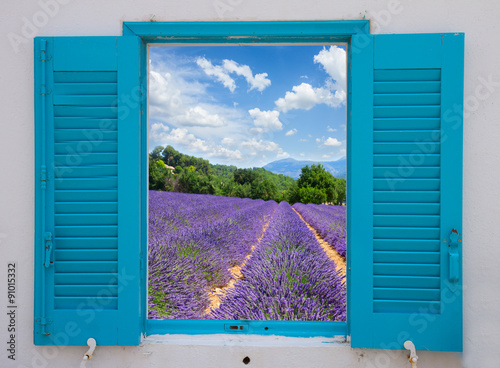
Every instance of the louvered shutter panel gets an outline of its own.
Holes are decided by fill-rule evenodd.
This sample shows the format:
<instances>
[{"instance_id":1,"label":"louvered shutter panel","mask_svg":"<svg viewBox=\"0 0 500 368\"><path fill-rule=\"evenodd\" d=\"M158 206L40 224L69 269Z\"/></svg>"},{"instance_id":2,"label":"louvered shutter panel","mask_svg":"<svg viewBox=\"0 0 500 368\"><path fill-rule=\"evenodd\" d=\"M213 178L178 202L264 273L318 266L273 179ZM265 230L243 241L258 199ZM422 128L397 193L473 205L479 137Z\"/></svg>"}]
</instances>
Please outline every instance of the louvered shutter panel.
<instances>
[{"instance_id":1,"label":"louvered shutter panel","mask_svg":"<svg viewBox=\"0 0 500 368\"><path fill-rule=\"evenodd\" d=\"M353 56L353 107L352 160L357 190L362 192L362 199L353 199L355 206L351 220L361 234L354 234L351 244L350 317L351 343L353 347L401 349L405 340L413 340L418 350L462 351L462 279L461 275L462 173L463 49L463 34L375 35L362 51L366 57L362 62L357 55ZM363 78L355 73L359 64L372 65ZM361 106L367 106L362 114L355 112ZM364 150L356 151L355 145L364 145ZM356 224L358 213L364 225ZM355 94L363 89L360 98ZM370 136L364 135L368 129Z\"/></svg>"},{"instance_id":2,"label":"louvered shutter panel","mask_svg":"<svg viewBox=\"0 0 500 368\"><path fill-rule=\"evenodd\" d=\"M35 257L35 305L34 342L39 345L86 345L87 338L94 337L99 345L134 345L140 342L141 325L140 310L140 213L139 209L140 113L141 90L139 75L140 40L135 37L58 37L35 39Z\"/></svg>"}]
</instances>

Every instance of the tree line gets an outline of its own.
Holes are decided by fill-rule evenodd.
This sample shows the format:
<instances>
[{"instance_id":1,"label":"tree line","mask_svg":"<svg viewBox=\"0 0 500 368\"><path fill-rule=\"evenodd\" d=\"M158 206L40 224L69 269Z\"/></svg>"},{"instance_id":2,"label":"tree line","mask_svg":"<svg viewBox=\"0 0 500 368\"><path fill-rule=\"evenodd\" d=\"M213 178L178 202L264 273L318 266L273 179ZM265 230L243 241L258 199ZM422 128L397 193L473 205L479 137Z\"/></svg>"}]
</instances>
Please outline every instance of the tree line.
<instances>
[{"instance_id":1,"label":"tree line","mask_svg":"<svg viewBox=\"0 0 500 368\"><path fill-rule=\"evenodd\" d=\"M346 201L346 180L336 178L320 164L303 167L298 180L282 174L276 174L262 168L238 168L232 165L211 164L208 160L182 154L169 145L165 147L158 146L153 149L149 155L149 189L165 191L214 195L280 201L284 200L292 204L297 202L322 204L327 203L340 205Z\"/></svg>"}]
</instances>

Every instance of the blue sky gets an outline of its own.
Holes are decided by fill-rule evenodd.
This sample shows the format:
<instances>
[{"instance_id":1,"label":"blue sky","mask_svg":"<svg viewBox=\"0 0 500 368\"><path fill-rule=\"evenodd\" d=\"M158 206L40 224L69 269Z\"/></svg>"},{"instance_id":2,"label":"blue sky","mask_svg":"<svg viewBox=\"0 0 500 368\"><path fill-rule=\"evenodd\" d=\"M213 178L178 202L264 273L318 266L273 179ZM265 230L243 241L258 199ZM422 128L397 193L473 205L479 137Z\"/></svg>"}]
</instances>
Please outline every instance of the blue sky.
<instances>
[{"instance_id":1,"label":"blue sky","mask_svg":"<svg viewBox=\"0 0 500 368\"><path fill-rule=\"evenodd\" d=\"M149 104L149 147L171 145L181 152L208 159L213 163L230 164L240 167L259 167L276 160L290 157L299 160L312 160L331 161L345 156L346 142L346 54L344 46L178 46L150 47Z\"/></svg>"}]
</instances>

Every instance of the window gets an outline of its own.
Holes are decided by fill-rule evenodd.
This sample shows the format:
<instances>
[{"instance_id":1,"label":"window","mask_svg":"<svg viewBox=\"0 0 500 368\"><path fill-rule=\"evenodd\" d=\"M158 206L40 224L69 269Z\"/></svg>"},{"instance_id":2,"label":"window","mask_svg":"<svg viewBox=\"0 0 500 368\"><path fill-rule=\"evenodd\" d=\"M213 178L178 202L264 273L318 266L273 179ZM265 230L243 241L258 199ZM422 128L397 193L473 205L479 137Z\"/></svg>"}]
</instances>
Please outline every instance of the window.
<instances>
[{"instance_id":1,"label":"window","mask_svg":"<svg viewBox=\"0 0 500 368\"><path fill-rule=\"evenodd\" d=\"M397 35L369 35L369 22L328 22L132 23L125 23L123 37L79 37L37 38L35 44L36 213L35 248L35 344L84 345L88 337L94 336L100 345L136 345L142 333L164 332L161 326L145 322L146 157L140 155L145 145L146 114L144 110L147 43L169 43L314 42L345 42L349 45L348 152L348 171L354 180L348 180L348 321L322 333L329 335L350 334L352 347L381 348L401 348L404 340L411 339L418 349L462 350L461 293L461 242L458 235L461 225L462 116L453 107L462 106L463 74L463 34ZM205 333L207 327L202 323L192 327L192 333ZM303 336L303 326L296 325L296 335ZM183 325L172 326L171 332L190 327ZM273 333L283 333L278 325Z\"/></svg>"}]
</instances>

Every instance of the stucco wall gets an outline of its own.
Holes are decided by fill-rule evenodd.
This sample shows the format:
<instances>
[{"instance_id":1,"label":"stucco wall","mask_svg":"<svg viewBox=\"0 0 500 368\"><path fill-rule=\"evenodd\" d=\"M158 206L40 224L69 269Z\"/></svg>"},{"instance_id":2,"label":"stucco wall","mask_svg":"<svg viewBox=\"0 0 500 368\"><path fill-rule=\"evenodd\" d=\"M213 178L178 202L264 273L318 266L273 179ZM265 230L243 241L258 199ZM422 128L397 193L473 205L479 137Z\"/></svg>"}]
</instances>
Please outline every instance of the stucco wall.
<instances>
[{"instance_id":1,"label":"stucco wall","mask_svg":"<svg viewBox=\"0 0 500 368\"><path fill-rule=\"evenodd\" d=\"M121 21L165 21L371 19L373 33L466 32L465 75L464 180L463 266L464 276L464 355L452 353L419 352L419 367L493 367L500 348L500 319L498 315L500 300L500 268L498 264L500 253L497 237L500 220L499 192L500 174L500 149L497 144L500 130L497 120L500 113L500 73L497 69L500 53L499 1L493 0L466 0L446 1L426 0L400 1L262 0L186 0L182 1L154 0L3 0L0 16L0 71L0 97L3 115L0 125L0 158L2 171L0 185L0 241L2 257L0 264L0 298L6 304L7 263L12 260L18 264L18 325L16 362L7 359L8 324L5 305L0 302L0 367L78 367L85 349L81 347L59 348L33 347L32 340L33 299L33 185L34 181L33 80L33 35L121 35ZM230 339L218 336L200 339L171 337L161 342L148 342L139 347L114 347L98 348L94 359L86 367L230 367L243 366L242 360L246 355L252 360L248 366L261 367L409 367L405 352L354 350L347 344L323 343L324 339Z\"/></svg>"}]
</instances>

